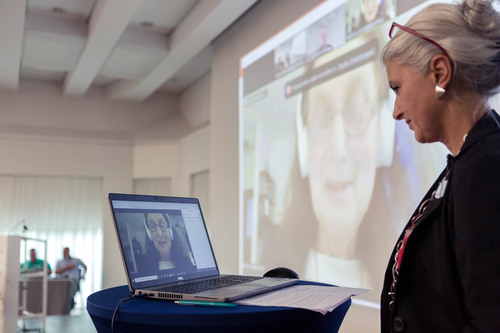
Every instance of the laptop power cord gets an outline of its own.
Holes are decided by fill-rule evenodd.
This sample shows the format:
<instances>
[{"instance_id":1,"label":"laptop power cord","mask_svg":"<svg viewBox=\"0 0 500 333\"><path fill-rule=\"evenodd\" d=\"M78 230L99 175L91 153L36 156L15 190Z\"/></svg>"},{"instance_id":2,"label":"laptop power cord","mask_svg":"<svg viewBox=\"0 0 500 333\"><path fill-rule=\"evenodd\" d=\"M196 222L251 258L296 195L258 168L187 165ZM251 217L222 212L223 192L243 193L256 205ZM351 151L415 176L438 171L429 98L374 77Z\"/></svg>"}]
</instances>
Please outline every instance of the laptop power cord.
<instances>
[{"instance_id":1,"label":"laptop power cord","mask_svg":"<svg viewBox=\"0 0 500 333\"><path fill-rule=\"evenodd\" d=\"M129 300L133 298L140 298L145 297L148 295L146 294L143 294L139 295L128 295L128 297L120 299L117 304L112 317L111 324L111 333L114 333L114 324L116 315L117 315L120 304L124 301Z\"/></svg>"}]
</instances>

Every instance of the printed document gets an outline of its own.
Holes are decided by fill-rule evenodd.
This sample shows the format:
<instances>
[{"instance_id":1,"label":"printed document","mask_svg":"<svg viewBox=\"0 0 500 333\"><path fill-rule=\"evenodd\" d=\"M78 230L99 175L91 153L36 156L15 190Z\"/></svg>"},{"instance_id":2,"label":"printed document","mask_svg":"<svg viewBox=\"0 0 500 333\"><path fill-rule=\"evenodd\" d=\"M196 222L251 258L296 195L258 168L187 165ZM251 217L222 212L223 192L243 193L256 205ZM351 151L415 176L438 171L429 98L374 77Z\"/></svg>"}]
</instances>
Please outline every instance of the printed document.
<instances>
[{"instance_id":1,"label":"printed document","mask_svg":"<svg viewBox=\"0 0 500 333\"><path fill-rule=\"evenodd\" d=\"M330 286L304 285L295 285L271 292L237 301L235 303L243 305L270 306L291 307L307 309L325 314L332 311L351 297L362 294L369 291L369 289L349 288Z\"/></svg>"}]
</instances>

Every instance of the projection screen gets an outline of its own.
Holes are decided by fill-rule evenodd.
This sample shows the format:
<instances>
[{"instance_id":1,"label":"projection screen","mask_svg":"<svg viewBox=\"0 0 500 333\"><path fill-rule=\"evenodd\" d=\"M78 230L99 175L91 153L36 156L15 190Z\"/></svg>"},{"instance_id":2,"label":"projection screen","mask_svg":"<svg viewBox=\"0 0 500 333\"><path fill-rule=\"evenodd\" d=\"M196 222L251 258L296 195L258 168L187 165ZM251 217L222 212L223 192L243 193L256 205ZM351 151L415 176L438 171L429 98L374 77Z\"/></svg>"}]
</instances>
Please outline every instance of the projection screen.
<instances>
[{"instance_id":1,"label":"projection screen","mask_svg":"<svg viewBox=\"0 0 500 333\"><path fill-rule=\"evenodd\" d=\"M347 1L324 1L243 56L240 61L239 95L240 237L240 272L259 275L276 266L287 266L298 272L303 279L324 282L342 286L370 288L372 292L363 295L361 299L378 302L384 271L396 239L425 192L445 166L448 152L442 144L418 144L405 123L397 122L392 118L394 95L389 89L384 68L378 55L388 39L388 32L393 20L403 25L419 9L431 3L417 0L351 0ZM499 99L496 95L490 103L498 110Z\"/></svg>"}]
</instances>

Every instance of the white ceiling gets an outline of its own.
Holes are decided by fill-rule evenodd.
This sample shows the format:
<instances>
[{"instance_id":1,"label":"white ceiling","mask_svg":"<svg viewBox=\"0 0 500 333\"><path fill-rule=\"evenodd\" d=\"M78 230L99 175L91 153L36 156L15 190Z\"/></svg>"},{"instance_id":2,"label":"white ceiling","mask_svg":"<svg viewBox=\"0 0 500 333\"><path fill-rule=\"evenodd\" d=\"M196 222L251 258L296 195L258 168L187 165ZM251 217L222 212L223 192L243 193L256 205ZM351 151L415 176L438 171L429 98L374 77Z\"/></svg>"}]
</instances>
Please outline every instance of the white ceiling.
<instances>
[{"instance_id":1,"label":"white ceiling","mask_svg":"<svg viewBox=\"0 0 500 333\"><path fill-rule=\"evenodd\" d=\"M62 94L68 96L84 97L89 88L102 88L105 97L111 100L144 101L156 91L177 94L210 70L211 60L211 42L258 0L1 0L0 5L0 89L18 90L21 81L26 80L46 81L60 85Z\"/></svg>"}]
</instances>

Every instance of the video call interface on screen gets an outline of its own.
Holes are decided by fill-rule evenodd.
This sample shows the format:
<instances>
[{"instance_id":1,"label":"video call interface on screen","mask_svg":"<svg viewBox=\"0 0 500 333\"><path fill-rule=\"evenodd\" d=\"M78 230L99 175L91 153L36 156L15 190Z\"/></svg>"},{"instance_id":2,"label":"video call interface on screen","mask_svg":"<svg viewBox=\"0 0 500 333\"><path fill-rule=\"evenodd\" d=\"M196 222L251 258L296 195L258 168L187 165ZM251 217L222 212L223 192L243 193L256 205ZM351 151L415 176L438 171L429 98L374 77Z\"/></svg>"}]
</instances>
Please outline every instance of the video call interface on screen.
<instances>
[{"instance_id":1,"label":"video call interface on screen","mask_svg":"<svg viewBox=\"0 0 500 333\"><path fill-rule=\"evenodd\" d=\"M240 58L239 101L240 228L241 272L248 274L261 274L272 267L287 266L300 273L301 278L344 286L368 288L374 291L360 297L377 303L384 271L393 246L407 220L426 191L446 165L447 149L439 143L423 145L416 143L413 134L404 123L396 122L392 117L395 95L389 88L384 67L380 59L380 52L389 38L388 33L393 21L404 25L412 15L432 2L414 1L349 0L345 1L324 1ZM492 108L499 110L500 96L494 96L490 102ZM500 9L500 0L494 4Z\"/></svg>"},{"instance_id":2,"label":"video call interface on screen","mask_svg":"<svg viewBox=\"0 0 500 333\"><path fill-rule=\"evenodd\" d=\"M189 204L183 203L179 205L174 203L154 202L120 201L114 200L112 204L119 238L123 252L124 260L132 282L136 288L155 279L164 283L180 281L188 276L193 277L217 273L217 267L213 256L200 209L197 204Z\"/></svg>"}]
</instances>

